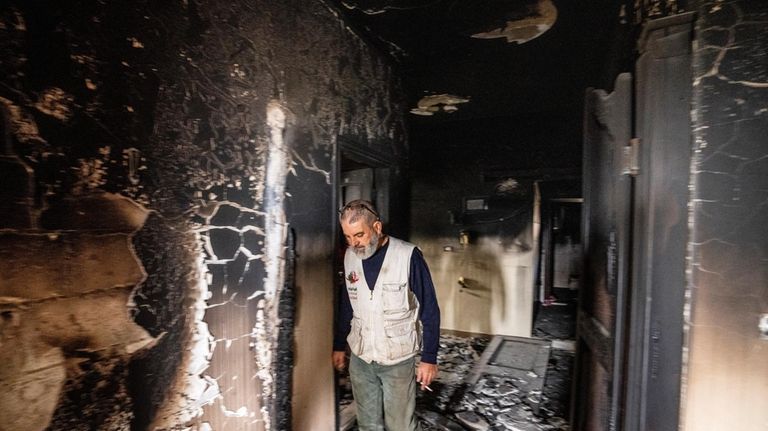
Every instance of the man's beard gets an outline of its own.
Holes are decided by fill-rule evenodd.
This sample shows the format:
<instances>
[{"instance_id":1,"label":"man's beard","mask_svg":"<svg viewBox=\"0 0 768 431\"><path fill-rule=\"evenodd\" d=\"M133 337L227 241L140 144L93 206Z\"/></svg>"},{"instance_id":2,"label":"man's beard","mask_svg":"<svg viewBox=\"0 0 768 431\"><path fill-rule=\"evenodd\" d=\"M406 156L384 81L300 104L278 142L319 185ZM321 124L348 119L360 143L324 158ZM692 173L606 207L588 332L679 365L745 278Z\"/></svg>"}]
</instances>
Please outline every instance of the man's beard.
<instances>
[{"instance_id":1,"label":"man's beard","mask_svg":"<svg viewBox=\"0 0 768 431\"><path fill-rule=\"evenodd\" d=\"M360 247L353 247L353 250L357 257L363 260L370 258L377 250L380 237L376 232L372 232L368 245Z\"/></svg>"}]
</instances>

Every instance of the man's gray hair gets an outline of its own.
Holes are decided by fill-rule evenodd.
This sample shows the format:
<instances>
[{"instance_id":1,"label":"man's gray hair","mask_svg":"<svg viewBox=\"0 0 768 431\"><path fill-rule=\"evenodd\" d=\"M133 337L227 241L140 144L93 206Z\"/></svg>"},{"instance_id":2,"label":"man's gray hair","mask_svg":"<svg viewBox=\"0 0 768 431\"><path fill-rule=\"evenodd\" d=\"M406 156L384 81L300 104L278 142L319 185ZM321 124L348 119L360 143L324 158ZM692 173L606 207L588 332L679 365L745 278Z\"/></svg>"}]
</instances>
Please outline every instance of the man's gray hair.
<instances>
[{"instance_id":1,"label":"man's gray hair","mask_svg":"<svg viewBox=\"0 0 768 431\"><path fill-rule=\"evenodd\" d=\"M369 201L361 199L357 199L349 202L339 211L339 221L342 222L354 223L361 219L363 219L367 224L371 225L376 221L380 220L379 216L373 204Z\"/></svg>"}]
</instances>

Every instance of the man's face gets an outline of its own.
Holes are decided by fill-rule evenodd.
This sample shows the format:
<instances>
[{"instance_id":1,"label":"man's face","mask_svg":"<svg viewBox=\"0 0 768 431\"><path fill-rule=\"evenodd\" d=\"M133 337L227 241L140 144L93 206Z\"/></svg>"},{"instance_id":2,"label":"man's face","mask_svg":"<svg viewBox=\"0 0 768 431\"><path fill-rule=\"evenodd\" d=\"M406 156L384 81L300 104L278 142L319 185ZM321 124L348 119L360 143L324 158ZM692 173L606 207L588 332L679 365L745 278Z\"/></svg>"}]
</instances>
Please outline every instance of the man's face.
<instances>
[{"instance_id":1,"label":"man's face","mask_svg":"<svg viewBox=\"0 0 768 431\"><path fill-rule=\"evenodd\" d=\"M376 221L371 224L366 223L363 218L351 223L346 220L341 222L341 227L348 245L360 259L366 259L370 257L376 252L381 235L382 225L380 221Z\"/></svg>"}]
</instances>

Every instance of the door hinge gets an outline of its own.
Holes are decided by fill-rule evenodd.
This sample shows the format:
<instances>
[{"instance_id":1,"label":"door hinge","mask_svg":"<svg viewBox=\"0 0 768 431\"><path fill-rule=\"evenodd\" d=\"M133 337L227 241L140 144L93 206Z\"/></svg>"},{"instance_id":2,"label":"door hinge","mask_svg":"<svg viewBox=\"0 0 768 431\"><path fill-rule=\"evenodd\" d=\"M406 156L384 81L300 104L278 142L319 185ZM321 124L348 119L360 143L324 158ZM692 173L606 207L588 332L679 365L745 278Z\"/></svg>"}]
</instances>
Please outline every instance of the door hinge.
<instances>
[{"instance_id":1,"label":"door hinge","mask_svg":"<svg viewBox=\"0 0 768 431\"><path fill-rule=\"evenodd\" d=\"M640 144L641 140L638 138L631 138L628 145L623 148L624 156L622 175L637 176L639 172L639 158Z\"/></svg>"}]
</instances>

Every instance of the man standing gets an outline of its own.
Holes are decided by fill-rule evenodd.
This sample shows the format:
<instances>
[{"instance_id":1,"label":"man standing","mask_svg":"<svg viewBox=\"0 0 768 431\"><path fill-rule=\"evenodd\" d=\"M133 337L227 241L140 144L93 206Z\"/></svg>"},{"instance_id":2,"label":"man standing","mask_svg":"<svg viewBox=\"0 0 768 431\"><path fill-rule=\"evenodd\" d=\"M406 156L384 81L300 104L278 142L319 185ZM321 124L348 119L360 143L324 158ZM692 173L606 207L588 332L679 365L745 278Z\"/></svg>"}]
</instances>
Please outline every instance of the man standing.
<instances>
[{"instance_id":1,"label":"man standing","mask_svg":"<svg viewBox=\"0 0 768 431\"><path fill-rule=\"evenodd\" d=\"M426 390L437 374L436 358L439 341L440 314L430 273L421 253L414 245L382 233L382 223L372 204L364 200L354 200L343 207L339 219L348 246L344 259L345 290L340 297L332 360L335 368L341 370L345 363L345 349L347 343L351 351L349 370L353 393L356 404L358 426L361 431L383 430L394 431L411 431L420 429L415 413L416 383ZM421 349L421 360L419 366L415 367L416 356Z\"/></svg>"}]
</instances>

